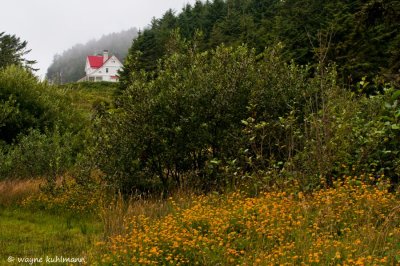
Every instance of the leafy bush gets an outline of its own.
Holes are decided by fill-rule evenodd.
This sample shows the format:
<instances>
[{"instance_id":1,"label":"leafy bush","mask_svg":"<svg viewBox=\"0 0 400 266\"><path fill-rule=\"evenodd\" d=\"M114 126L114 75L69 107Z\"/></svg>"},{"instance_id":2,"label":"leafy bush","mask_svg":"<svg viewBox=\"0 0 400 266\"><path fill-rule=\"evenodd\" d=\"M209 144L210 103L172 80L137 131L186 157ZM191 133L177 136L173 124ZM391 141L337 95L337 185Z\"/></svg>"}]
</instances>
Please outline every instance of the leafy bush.
<instances>
[{"instance_id":1,"label":"leafy bush","mask_svg":"<svg viewBox=\"0 0 400 266\"><path fill-rule=\"evenodd\" d=\"M398 141L398 93L368 96L351 92L339 85L335 67L320 66L314 69L287 63L281 59L279 45L259 55L244 46L233 48L221 46L214 50L198 53L193 45L179 39L178 49L159 62L156 72L132 71L129 81L131 85L116 98L117 109L103 110L97 122L96 153L97 165L103 170L111 183L126 192L163 190L167 191L171 188L191 186L204 190L209 190L244 185L257 194L260 189L283 184L293 179L299 180L304 190L311 190L321 185L321 179L327 179L328 183L345 174L355 174L372 173L390 176L394 182L398 179L399 162L397 149ZM368 85L363 81L358 84L361 92Z\"/></svg>"},{"instance_id":2,"label":"leafy bush","mask_svg":"<svg viewBox=\"0 0 400 266\"><path fill-rule=\"evenodd\" d=\"M98 122L99 132L97 143L98 166L123 190L160 188L167 190L170 186L174 187L192 184L204 189L224 186L232 180L221 174L224 170L223 165L236 158L239 149L243 146L242 121L252 114L256 114L258 119L264 119L276 123L281 115L296 109L302 110L304 94L310 93L311 88L307 82L308 69L285 63L276 55L279 51L269 50L262 56L256 56L254 51L242 46L236 48L220 47L212 51L201 53L194 51L188 44L183 52L173 53L158 65L157 76L144 72L132 72L132 84L116 99L119 109L104 115ZM280 127L270 127L268 134L270 148L265 150L265 159L277 153L279 146L271 143L274 141L283 142ZM247 109L250 105L255 107L251 110Z\"/></svg>"},{"instance_id":3,"label":"leafy bush","mask_svg":"<svg viewBox=\"0 0 400 266\"><path fill-rule=\"evenodd\" d=\"M70 108L70 104L62 91L45 83L40 82L30 73L21 68L13 66L0 70L0 150L2 159L0 163L0 177L21 177L48 176L55 176L70 167L76 156L83 148L83 133L79 116Z\"/></svg>"},{"instance_id":4,"label":"leafy bush","mask_svg":"<svg viewBox=\"0 0 400 266\"><path fill-rule=\"evenodd\" d=\"M70 133L65 133L62 137L57 130L54 132L48 132L44 135L37 130L30 130L27 135L22 135L17 139L16 143L10 146L8 152L4 156L6 157L2 164L2 168L1 172L2 176L6 176L11 178L26 177L39 177L37 176L47 177L51 180L56 178L56 177L70 168L73 162L73 148L70 142L73 139Z\"/></svg>"},{"instance_id":5,"label":"leafy bush","mask_svg":"<svg viewBox=\"0 0 400 266\"><path fill-rule=\"evenodd\" d=\"M373 96L357 95L336 86L328 87L323 97L324 105L315 112L310 113L305 119L305 129L303 134L304 146L290 162L294 165L295 177L303 181L304 187L309 188L315 188L322 178L327 178L329 182L343 175L360 175L368 172L379 176L384 175L389 176L394 183L398 181L398 168L399 162L397 149L399 134L397 127L399 121L395 114L398 112L395 94L388 84L385 94Z\"/></svg>"}]
</instances>

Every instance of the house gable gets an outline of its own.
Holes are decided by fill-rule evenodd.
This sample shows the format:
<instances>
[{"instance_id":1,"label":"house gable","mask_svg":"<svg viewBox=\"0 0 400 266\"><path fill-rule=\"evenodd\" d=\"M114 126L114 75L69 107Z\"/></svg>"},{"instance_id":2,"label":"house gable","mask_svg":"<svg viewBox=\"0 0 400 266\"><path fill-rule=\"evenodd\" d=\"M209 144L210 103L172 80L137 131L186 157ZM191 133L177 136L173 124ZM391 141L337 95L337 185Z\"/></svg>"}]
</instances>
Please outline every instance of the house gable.
<instances>
[{"instance_id":1,"label":"house gable","mask_svg":"<svg viewBox=\"0 0 400 266\"><path fill-rule=\"evenodd\" d=\"M113 55L113 56L110 57L103 65L103 67L121 67L123 66L121 62L118 59L118 58Z\"/></svg>"}]
</instances>

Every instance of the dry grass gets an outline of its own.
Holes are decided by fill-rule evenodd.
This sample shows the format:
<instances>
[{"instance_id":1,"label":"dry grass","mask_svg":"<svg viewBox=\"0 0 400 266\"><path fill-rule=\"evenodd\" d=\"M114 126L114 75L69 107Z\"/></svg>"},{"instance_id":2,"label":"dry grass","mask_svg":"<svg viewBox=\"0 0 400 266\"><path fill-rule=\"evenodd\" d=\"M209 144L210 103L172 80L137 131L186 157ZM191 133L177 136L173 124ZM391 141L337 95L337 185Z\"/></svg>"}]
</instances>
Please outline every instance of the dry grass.
<instances>
[{"instance_id":1,"label":"dry grass","mask_svg":"<svg viewBox=\"0 0 400 266\"><path fill-rule=\"evenodd\" d=\"M113 236L127 233L126 221L132 217L143 216L156 220L164 217L174 211L174 206L170 204L173 199L174 205L178 205L182 208L188 208L192 203L192 198L196 198L194 192L182 191L174 192L174 196L167 200L160 198L146 198L138 196L134 197L125 198L120 194L116 195L111 201L107 200L103 202L100 202L100 215L104 228L104 237L107 238Z\"/></svg>"},{"instance_id":2,"label":"dry grass","mask_svg":"<svg viewBox=\"0 0 400 266\"><path fill-rule=\"evenodd\" d=\"M37 194L40 189L40 185L44 184L44 180L40 179L24 179L22 180L4 180L0 181L0 205L4 205L6 206L18 203L22 200L32 195Z\"/></svg>"}]
</instances>

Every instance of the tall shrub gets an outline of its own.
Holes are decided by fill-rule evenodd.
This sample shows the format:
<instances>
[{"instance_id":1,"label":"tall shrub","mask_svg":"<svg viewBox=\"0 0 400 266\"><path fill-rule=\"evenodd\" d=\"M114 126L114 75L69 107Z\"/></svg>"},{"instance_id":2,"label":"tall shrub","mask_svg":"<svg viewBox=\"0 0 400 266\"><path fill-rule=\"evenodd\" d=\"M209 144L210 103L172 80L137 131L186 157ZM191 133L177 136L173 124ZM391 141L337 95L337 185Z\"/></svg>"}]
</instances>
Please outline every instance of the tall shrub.
<instances>
[{"instance_id":1,"label":"tall shrub","mask_svg":"<svg viewBox=\"0 0 400 266\"><path fill-rule=\"evenodd\" d=\"M116 100L120 108L104 116L98 122L103 130L98 136L98 165L116 185L127 190L136 189L149 189L153 186L161 186L165 191L170 187L186 185L191 176L190 182L204 189L223 186L232 181L226 176L222 175L226 164L236 158L244 143L242 122L252 114L257 114L257 119L270 121L276 123L284 115L295 109L301 109L304 94L309 90L306 80L308 70L280 60L276 51L270 50L260 56L256 56L255 52L244 46L233 48L221 46L208 52L197 52L188 45L184 51L173 53L158 64L157 76L147 72L131 72L131 84ZM280 128L274 126L269 129L268 136L272 141L283 138ZM265 159L280 148L270 143L270 147L265 150Z\"/></svg>"},{"instance_id":2,"label":"tall shrub","mask_svg":"<svg viewBox=\"0 0 400 266\"><path fill-rule=\"evenodd\" d=\"M70 104L62 91L44 82L40 82L30 73L20 67L12 66L0 70L0 143L1 149L0 178L12 177L56 176L70 167L76 156L83 149L82 128L81 120L78 114L72 110Z\"/></svg>"}]
</instances>

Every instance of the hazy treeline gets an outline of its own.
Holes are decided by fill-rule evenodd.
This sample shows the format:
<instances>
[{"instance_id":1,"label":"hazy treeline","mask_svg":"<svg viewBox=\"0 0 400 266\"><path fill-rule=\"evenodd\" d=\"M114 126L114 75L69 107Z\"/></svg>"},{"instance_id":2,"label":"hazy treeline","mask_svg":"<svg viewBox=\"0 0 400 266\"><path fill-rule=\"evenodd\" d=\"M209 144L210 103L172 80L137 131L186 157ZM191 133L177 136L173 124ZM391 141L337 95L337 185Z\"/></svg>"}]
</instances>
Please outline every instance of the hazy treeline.
<instances>
[{"instance_id":1,"label":"hazy treeline","mask_svg":"<svg viewBox=\"0 0 400 266\"><path fill-rule=\"evenodd\" d=\"M105 49L109 50L110 54L114 55L122 61L124 60L127 54L128 50L132 43L132 41L137 35L138 31L135 27L128 30L106 35L97 40L92 40L84 44L78 44L65 51L60 55L55 55L52 63L48 69L46 75L47 79L57 84L62 84L77 81L85 75L84 68L87 56L100 53Z\"/></svg>"},{"instance_id":2,"label":"hazy treeline","mask_svg":"<svg viewBox=\"0 0 400 266\"><path fill-rule=\"evenodd\" d=\"M168 43L171 30L178 28L183 38L191 40L196 36L198 48L203 51L213 48L221 44L237 46L243 43L254 49L259 53L266 48L281 42L284 46L283 58L288 61L292 60L300 64L316 64L322 59L315 55L325 53L324 62L334 62L339 65L338 72L343 81L349 84L359 81L366 75L372 79L378 76L383 77L387 80L399 80L400 54L398 48L400 44L400 2L391 0L384 1L370 0L364 1L358 0L354 1L340 0L329 1L311 0L289 0L285 1L275 0L215 0L213 1L198 1L193 5L188 5L178 14L170 10L161 17L152 21L150 28L143 31L133 44L130 53L132 60L126 61L126 78L133 69L155 70L157 66L157 60L167 54L173 44ZM194 34L199 30L203 32L202 37ZM323 50L328 48L327 53Z\"/></svg>"}]
</instances>

